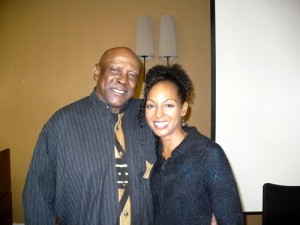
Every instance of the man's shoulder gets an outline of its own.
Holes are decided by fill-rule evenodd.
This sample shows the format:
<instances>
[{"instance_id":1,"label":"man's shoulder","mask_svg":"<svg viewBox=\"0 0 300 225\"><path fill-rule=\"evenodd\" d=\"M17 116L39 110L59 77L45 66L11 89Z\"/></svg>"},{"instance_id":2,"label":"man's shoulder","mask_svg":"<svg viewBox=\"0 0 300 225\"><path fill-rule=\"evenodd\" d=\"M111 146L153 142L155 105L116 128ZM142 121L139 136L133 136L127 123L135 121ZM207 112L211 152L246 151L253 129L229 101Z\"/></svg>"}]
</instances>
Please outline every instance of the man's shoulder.
<instances>
[{"instance_id":1,"label":"man's shoulder","mask_svg":"<svg viewBox=\"0 0 300 225\"><path fill-rule=\"evenodd\" d=\"M72 114L72 113L80 111L85 110L90 103L89 102L89 98L88 96L81 99L77 100L62 107L55 111L53 115L52 115L50 119L53 120L53 119L57 119L60 117L61 117Z\"/></svg>"},{"instance_id":2,"label":"man's shoulder","mask_svg":"<svg viewBox=\"0 0 300 225\"><path fill-rule=\"evenodd\" d=\"M140 105L142 101L142 99L132 98L134 99L131 99L132 104L134 104L140 106Z\"/></svg>"},{"instance_id":3,"label":"man's shoulder","mask_svg":"<svg viewBox=\"0 0 300 225\"><path fill-rule=\"evenodd\" d=\"M77 100L66 105L57 110L57 112L71 111L77 109L75 108L80 108L89 104L89 97L87 97L89 96L85 97L81 99Z\"/></svg>"},{"instance_id":4,"label":"man's shoulder","mask_svg":"<svg viewBox=\"0 0 300 225\"><path fill-rule=\"evenodd\" d=\"M139 111L141 104L142 100L140 99L131 99L129 103L128 101L128 105L126 110L130 109L128 110L132 111Z\"/></svg>"}]
</instances>

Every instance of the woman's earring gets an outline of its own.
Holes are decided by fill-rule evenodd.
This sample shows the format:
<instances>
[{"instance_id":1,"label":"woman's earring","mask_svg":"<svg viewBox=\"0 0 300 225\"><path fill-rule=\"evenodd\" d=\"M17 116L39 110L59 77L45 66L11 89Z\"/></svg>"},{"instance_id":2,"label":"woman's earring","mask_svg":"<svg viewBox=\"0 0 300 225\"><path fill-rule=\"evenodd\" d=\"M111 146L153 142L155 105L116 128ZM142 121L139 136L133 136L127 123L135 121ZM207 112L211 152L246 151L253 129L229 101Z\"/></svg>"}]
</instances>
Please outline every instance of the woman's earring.
<instances>
[{"instance_id":1,"label":"woman's earring","mask_svg":"<svg viewBox=\"0 0 300 225\"><path fill-rule=\"evenodd\" d=\"M181 122L182 127L186 126L186 124L183 118L182 120L182 124Z\"/></svg>"}]
</instances>

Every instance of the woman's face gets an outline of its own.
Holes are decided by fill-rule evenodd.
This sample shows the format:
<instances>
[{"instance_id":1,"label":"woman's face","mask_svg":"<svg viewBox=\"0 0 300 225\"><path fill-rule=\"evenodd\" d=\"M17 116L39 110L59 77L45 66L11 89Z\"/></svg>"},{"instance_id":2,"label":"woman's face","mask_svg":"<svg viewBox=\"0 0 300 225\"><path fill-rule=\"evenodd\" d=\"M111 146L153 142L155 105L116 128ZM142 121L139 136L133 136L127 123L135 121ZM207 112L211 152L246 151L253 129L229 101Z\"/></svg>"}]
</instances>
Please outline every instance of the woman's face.
<instances>
[{"instance_id":1,"label":"woman's face","mask_svg":"<svg viewBox=\"0 0 300 225\"><path fill-rule=\"evenodd\" d=\"M160 81L153 86L149 92L147 97L145 113L146 119L150 127L155 134L161 138L172 138L179 134L183 131L181 126L182 118L187 112L188 105L187 101L181 104L181 100L179 97L177 89L174 83L167 81Z\"/></svg>"}]
</instances>

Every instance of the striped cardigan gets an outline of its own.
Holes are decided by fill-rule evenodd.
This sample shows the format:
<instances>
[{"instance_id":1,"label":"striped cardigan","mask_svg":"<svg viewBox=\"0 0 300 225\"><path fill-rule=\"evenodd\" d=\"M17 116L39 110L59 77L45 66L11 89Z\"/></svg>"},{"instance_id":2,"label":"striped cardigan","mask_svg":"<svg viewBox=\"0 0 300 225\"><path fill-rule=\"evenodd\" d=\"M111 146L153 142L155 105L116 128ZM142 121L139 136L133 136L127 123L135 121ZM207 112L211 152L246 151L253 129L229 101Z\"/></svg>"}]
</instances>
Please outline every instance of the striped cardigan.
<instances>
[{"instance_id":1,"label":"striped cardigan","mask_svg":"<svg viewBox=\"0 0 300 225\"><path fill-rule=\"evenodd\" d=\"M58 217L61 225L116 225L119 217L117 185L117 177L115 168L114 145L114 125L117 120L117 115L111 113L108 106L99 100L94 90L91 95L67 106L57 111L50 119L43 128L36 145L23 192L23 201L25 221L25 225L54 225ZM124 112L123 127L128 155L128 164L130 175L130 191L132 210L131 220L133 225L152 225L152 203L149 180L143 177L148 163L153 164L156 160L154 146L155 140L150 128L140 126L137 117L140 101L132 98L121 111Z\"/></svg>"}]
</instances>

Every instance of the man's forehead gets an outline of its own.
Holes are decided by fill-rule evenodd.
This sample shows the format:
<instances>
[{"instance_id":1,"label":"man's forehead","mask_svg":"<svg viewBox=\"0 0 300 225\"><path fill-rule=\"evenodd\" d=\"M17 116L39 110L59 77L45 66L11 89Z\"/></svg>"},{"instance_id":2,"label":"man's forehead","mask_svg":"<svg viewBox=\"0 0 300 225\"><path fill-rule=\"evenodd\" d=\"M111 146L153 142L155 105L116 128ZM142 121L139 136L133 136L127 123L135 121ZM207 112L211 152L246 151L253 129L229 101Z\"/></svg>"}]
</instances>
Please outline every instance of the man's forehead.
<instances>
[{"instance_id":1,"label":"man's forehead","mask_svg":"<svg viewBox=\"0 0 300 225\"><path fill-rule=\"evenodd\" d=\"M120 48L116 49L114 49L107 52L106 53L103 57L105 58L103 59L112 59L117 57L130 58L134 60L137 60L135 59L135 55L133 55L133 53L126 49Z\"/></svg>"},{"instance_id":2,"label":"man's forehead","mask_svg":"<svg viewBox=\"0 0 300 225\"><path fill-rule=\"evenodd\" d=\"M112 55L108 57L105 58L104 62L105 66L115 65L119 67L133 67L133 69L138 70L140 69L139 64L134 58L129 55L117 54L119 55Z\"/></svg>"}]
</instances>

